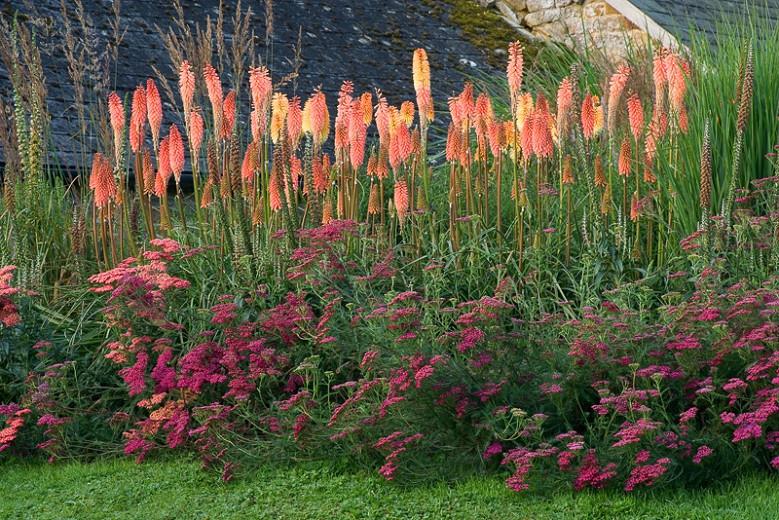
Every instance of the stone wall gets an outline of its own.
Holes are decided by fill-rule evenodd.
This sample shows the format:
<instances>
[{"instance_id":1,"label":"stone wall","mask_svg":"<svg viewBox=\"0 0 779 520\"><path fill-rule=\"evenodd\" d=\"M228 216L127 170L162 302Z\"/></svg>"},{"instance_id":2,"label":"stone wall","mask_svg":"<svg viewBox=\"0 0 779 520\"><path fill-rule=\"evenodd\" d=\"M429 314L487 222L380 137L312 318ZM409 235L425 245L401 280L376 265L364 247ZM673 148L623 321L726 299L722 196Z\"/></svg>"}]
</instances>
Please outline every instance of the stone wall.
<instances>
[{"instance_id":1,"label":"stone wall","mask_svg":"<svg viewBox=\"0 0 779 520\"><path fill-rule=\"evenodd\" d=\"M478 0L484 7L497 8L505 20L526 36L542 39L551 39L565 44L573 48L582 48L585 44L601 50L610 61L617 62L626 55L628 42L638 43L645 42L648 36L646 32L636 27L604 0Z\"/></svg>"}]
</instances>

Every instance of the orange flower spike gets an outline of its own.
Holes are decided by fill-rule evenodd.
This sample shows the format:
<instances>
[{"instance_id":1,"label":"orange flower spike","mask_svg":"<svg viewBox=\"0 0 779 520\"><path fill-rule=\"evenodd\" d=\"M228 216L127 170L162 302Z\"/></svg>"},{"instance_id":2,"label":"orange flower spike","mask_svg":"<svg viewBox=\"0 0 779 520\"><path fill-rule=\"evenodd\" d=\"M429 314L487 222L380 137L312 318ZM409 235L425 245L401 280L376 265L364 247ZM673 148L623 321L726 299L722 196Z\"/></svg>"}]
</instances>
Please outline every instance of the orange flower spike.
<instances>
[{"instance_id":1,"label":"orange flower spike","mask_svg":"<svg viewBox=\"0 0 779 520\"><path fill-rule=\"evenodd\" d=\"M453 121L448 128L446 147L446 158L448 162L456 161L459 157L461 144L460 141L460 132L458 127Z\"/></svg>"},{"instance_id":2,"label":"orange flower spike","mask_svg":"<svg viewBox=\"0 0 779 520\"><path fill-rule=\"evenodd\" d=\"M459 110L461 114L463 126L464 128L471 123L471 121L474 116L475 112L474 91L474 87L472 83L466 82L462 91L457 100L460 105Z\"/></svg>"},{"instance_id":3,"label":"orange flower spike","mask_svg":"<svg viewBox=\"0 0 779 520\"><path fill-rule=\"evenodd\" d=\"M322 163L323 161L316 158L312 159L312 179L315 192L320 194L326 191L328 187L328 182L327 175L324 170Z\"/></svg>"},{"instance_id":4,"label":"orange flower spike","mask_svg":"<svg viewBox=\"0 0 779 520\"><path fill-rule=\"evenodd\" d=\"M459 101L459 97L450 97L447 101L451 119L453 124L459 128L467 117L467 115L462 113L461 106Z\"/></svg>"},{"instance_id":5,"label":"orange flower spike","mask_svg":"<svg viewBox=\"0 0 779 520\"><path fill-rule=\"evenodd\" d=\"M122 135L125 125L125 116L123 104L120 97L114 91L109 95L108 102L108 106L110 118L110 123L113 131L114 143L117 164L119 162L122 143Z\"/></svg>"},{"instance_id":6,"label":"orange flower spike","mask_svg":"<svg viewBox=\"0 0 779 520\"><path fill-rule=\"evenodd\" d=\"M550 134L552 138L554 144L557 145L559 141L556 123L556 116L551 113L547 113L547 122L549 129Z\"/></svg>"},{"instance_id":7,"label":"orange flower spike","mask_svg":"<svg viewBox=\"0 0 779 520\"><path fill-rule=\"evenodd\" d=\"M348 131L350 160L352 166L355 170L360 167L364 160L365 145L367 136L367 129L364 121L362 108L359 100L355 100L353 103L349 121Z\"/></svg>"},{"instance_id":8,"label":"orange flower spike","mask_svg":"<svg viewBox=\"0 0 779 520\"><path fill-rule=\"evenodd\" d=\"M366 168L366 174L368 177L372 177L376 176L377 172L377 159L376 155L372 154L369 157Z\"/></svg>"},{"instance_id":9,"label":"orange flower spike","mask_svg":"<svg viewBox=\"0 0 779 520\"><path fill-rule=\"evenodd\" d=\"M521 94L517 103L516 114L515 113L517 129L521 132L525 126L533 112L534 108L534 101L531 94L526 92L527 93Z\"/></svg>"},{"instance_id":10,"label":"orange flower spike","mask_svg":"<svg viewBox=\"0 0 779 520\"><path fill-rule=\"evenodd\" d=\"M524 60L523 55L523 46L518 40L509 44L508 51L507 77L512 103L516 100L522 85Z\"/></svg>"},{"instance_id":11,"label":"orange flower spike","mask_svg":"<svg viewBox=\"0 0 779 520\"><path fill-rule=\"evenodd\" d=\"M581 116L582 132L585 139L589 140L594 136L596 119L595 108L592 95L588 93L584 98L581 109Z\"/></svg>"},{"instance_id":12,"label":"orange flower spike","mask_svg":"<svg viewBox=\"0 0 779 520\"><path fill-rule=\"evenodd\" d=\"M599 133L603 130L604 126L604 110L600 100L598 97L593 97L592 101L594 108L594 125L593 130L595 134Z\"/></svg>"},{"instance_id":13,"label":"orange flower spike","mask_svg":"<svg viewBox=\"0 0 779 520\"><path fill-rule=\"evenodd\" d=\"M287 116L287 131L290 144L293 150L297 149L302 132L302 115L301 102L300 98L296 96L289 101Z\"/></svg>"},{"instance_id":14,"label":"orange flower spike","mask_svg":"<svg viewBox=\"0 0 779 520\"><path fill-rule=\"evenodd\" d=\"M417 97L418 111L420 119L420 122L423 122L423 126L427 126L435 118L435 114L431 91L424 91Z\"/></svg>"},{"instance_id":15,"label":"orange flower spike","mask_svg":"<svg viewBox=\"0 0 779 520\"><path fill-rule=\"evenodd\" d=\"M564 137L568 132L570 110L571 110L573 103L573 85L570 77L565 77L558 88L557 97L557 131L559 136Z\"/></svg>"},{"instance_id":16,"label":"orange flower spike","mask_svg":"<svg viewBox=\"0 0 779 520\"><path fill-rule=\"evenodd\" d=\"M203 195L202 193L200 208L204 209L208 208L211 203L213 199L213 189L214 185L213 180L209 177L206 181L203 190Z\"/></svg>"},{"instance_id":17,"label":"orange flower spike","mask_svg":"<svg viewBox=\"0 0 779 520\"><path fill-rule=\"evenodd\" d=\"M384 148L379 148L379 154L377 158L376 173L377 178L381 179L385 179L389 177L388 158L387 160L388 151Z\"/></svg>"},{"instance_id":18,"label":"orange flower spike","mask_svg":"<svg viewBox=\"0 0 779 520\"><path fill-rule=\"evenodd\" d=\"M329 155L325 153L322 156L321 160L323 173L328 182L329 182L331 171L332 163Z\"/></svg>"},{"instance_id":19,"label":"orange flower spike","mask_svg":"<svg viewBox=\"0 0 779 520\"><path fill-rule=\"evenodd\" d=\"M493 157L499 157L502 149L503 149L505 144L504 129L504 124L499 121L492 121L489 125L488 132L488 136L490 148Z\"/></svg>"},{"instance_id":20,"label":"orange flower spike","mask_svg":"<svg viewBox=\"0 0 779 520\"><path fill-rule=\"evenodd\" d=\"M110 118L110 122L114 133L114 135L119 134L123 131L125 124L125 116L123 104L121 99L116 92L111 92L108 99L108 106Z\"/></svg>"},{"instance_id":21,"label":"orange flower spike","mask_svg":"<svg viewBox=\"0 0 779 520\"><path fill-rule=\"evenodd\" d=\"M295 192L297 192L300 184L300 180L303 175L302 160L298 157L294 155L290 157L290 173L292 180L292 187Z\"/></svg>"},{"instance_id":22,"label":"orange flower spike","mask_svg":"<svg viewBox=\"0 0 779 520\"><path fill-rule=\"evenodd\" d=\"M167 191L168 178L160 171L158 170L155 178L154 185L154 192L157 197L160 198L164 197ZM159 145L162 146L162 144Z\"/></svg>"},{"instance_id":23,"label":"orange flower spike","mask_svg":"<svg viewBox=\"0 0 779 520\"><path fill-rule=\"evenodd\" d=\"M625 177L629 177L631 172L632 152L630 140L626 135L621 144L618 162L618 175Z\"/></svg>"},{"instance_id":24,"label":"orange flower spike","mask_svg":"<svg viewBox=\"0 0 779 520\"><path fill-rule=\"evenodd\" d=\"M367 128L372 122L373 118L373 112L372 97L371 93L366 91L360 97L360 105L363 116L363 121Z\"/></svg>"},{"instance_id":25,"label":"orange flower spike","mask_svg":"<svg viewBox=\"0 0 779 520\"><path fill-rule=\"evenodd\" d=\"M214 127L218 129L222 127L222 113L223 93L221 81L217 72L212 65L206 64L203 71L203 75L206 86L208 96L211 104L214 123Z\"/></svg>"},{"instance_id":26,"label":"orange flower spike","mask_svg":"<svg viewBox=\"0 0 779 520\"><path fill-rule=\"evenodd\" d=\"M117 189L110 163L105 156L98 152L93 157L92 170L89 181L89 186L94 192L94 203L97 208L104 208L117 196Z\"/></svg>"},{"instance_id":27,"label":"orange flower spike","mask_svg":"<svg viewBox=\"0 0 779 520\"><path fill-rule=\"evenodd\" d=\"M278 144L284 136L283 132L286 122L289 106L288 98L282 93L274 93L272 101L271 124L270 134L271 132L271 139L274 144Z\"/></svg>"},{"instance_id":28,"label":"orange flower spike","mask_svg":"<svg viewBox=\"0 0 779 520\"><path fill-rule=\"evenodd\" d=\"M644 161L645 165L643 177L644 182L651 184L656 182L657 178L654 174L652 170L653 165L651 161L650 161L645 157Z\"/></svg>"},{"instance_id":29,"label":"orange flower spike","mask_svg":"<svg viewBox=\"0 0 779 520\"><path fill-rule=\"evenodd\" d=\"M325 225L329 223L333 220L332 212L332 203L327 199L324 203L322 214L322 225Z\"/></svg>"},{"instance_id":30,"label":"orange flower spike","mask_svg":"<svg viewBox=\"0 0 779 520\"><path fill-rule=\"evenodd\" d=\"M410 101L405 101L401 104L400 111L400 115L401 119L406 126L410 127L413 123L415 111L414 103Z\"/></svg>"},{"instance_id":31,"label":"orange flower spike","mask_svg":"<svg viewBox=\"0 0 779 520\"><path fill-rule=\"evenodd\" d=\"M628 116L631 132L633 135L634 139L638 140L643 130L644 124L644 113L642 104L638 95L634 93L629 97L627 104Z\"/></svg>"},{"instance_id":32,"label":"orange flower spike","mask_svg":"<svg viewBox=\"0 0 779 520\"><path fill-rule=\"evenodd\" d=\"M189 114L191 111L195 90L195 77L190 64L186 59L180 64L179 79L179 90L182 101L183 110L185 114Z\"/></svg>"},{"instance_id":33,"label":"orange flower spike","mask_svg":"<svg viewBox=\"0 0 779 520\"><path fill-rule=\"evenodd\" d=\"M327 106L325 94L320 91L316 91L311 99L310 120L311 131L314 139L314 143L319 146L326 141L330 130L330 116Z\"/></svg>"},{"instance_id":34,"label":"orange flower spike","mask_svg":"<svg viewBox=\"0 0 779 520\"><path fill-rule=\"evenodd\" d=\"M476 119L485 127L495 119L490 97L484 93L480 93L475 102L475 111Z\"/></svg>"},{"instance_id":35,"label":"orange flower spike","mask_svg":"<svg viewBox=\"0 0 779 520\"><path fill-rule=\"evenodd\" d=\"M376 111L376 124L379 136L380 147L387 149L389 147L390 131L390 114L389 107L385 98L379 95Z\"/></svg>"},{"instance_id":36,"label":"orange flower spike","mask_svg":"<svg viewBox=\"0 0 779 520\"><path fill-rule=\"evenodd\" d=\"M667 79L665 67L665 55L668 51L665 49L660 49L655 55L653 59L653 80L655 91L655 103L658 107L663 105L664 99L665 86L667 82Z\"/></svg>"},{"instance_id":37,"label":"orange flower spike","mask_svg":"<svg viewBox=\"0 0 779 520\"><path fill-rule=\"evenodd\" d=\"M430 68L428 58L425 50L420 48L415 50L413 57L413 78L416 95L417 104L419 111L420 125L424 127L433 119L434 113L431 93L430 74Z\"/></svg>"},{"instance_id":38,"label":"orange flower spike","mask_svg":"<svg viewBox=\"0 0 779 520\"><path fill-rule=\"evenodd\" d=\"M190 146L192 149L192 153L196 156L199 152L202 144L204 133L204 122L199 110L191 110L189 118Z\"/></svg>"},{"instance_id":39,"label":"orange flower spike","mask_svg":"<svg viewBox=\"0 0 779 520\"><path fill-rule=\"evenodd\" d=\"M252 142L247 146L241 166L241 176L248 185L252 185L254 174L257 168L257 155L256 142Z\"/></svg>"},{"instance_id":40,"label":"orange flower spike","mask_svg":"<svg viewBox=\"0 0 779 520\"><path fill-rule=\"evenodd\" d=\"M638 194L634 192L631 198L630 221L634 222L638 221L640 217L640 203L639 199Z\"/></svg>"},{"instance_id":41,"label":"orange flower spike","mask_svg":"<svg viewBox=\"0 0 779 520\"><path fill-rule=\"evenodd\" d=\"M675 112L679 112L683 104L687 86L686 81L687 74L681 58L677 54L669 53L664 57L664 66L669 88L669 98L671 106Z\"/></svg>"},{"instance_id":42,"label":"orange flower spike","mask_svg":"<svg viewBox=\"0 0 779 520\"><path fill-rule=\"evenodd\" d=\"M351 110L353 87L352 81L344 81L339 92L334 131L334 144L336 152L336 160L339 160L339 151L345 150L348 145L348 133L349 115Z\"/></svg>"},{"instance_id":43,"label":"orange flower spike","mask_svg":"<svg viewBox=\"0 0 779 520\"><path fill-rule=\"evenodd\" d=\"M573 184L575 181L572 164L572 157L568 154L564 157L563 164L562 173L562 177L561 182L566 185Z\"/></svg>"},{"instance_id":44,"label":"orange flower spike","mask_svg":"<svg viewBox=\"0 0 779 520\"><path fill-rule=\"evenodd\" d=\"M138 153L142 146L144 138L144 130L146 119L146 99L145 90L142 86L138 86L133 95L130 122L129 136L131 149L133 153Z\"/></svg>"},{"instance_id":45,"label":"orange flower spike","mask_svg":"<svg viewBox=\"0 0 779 520\"><path fill-rule=\"evenodd\" d=\"M161 174L166 182L166 184L172 173L170 164L169 145L169 137L165 137L160 141L158 156L158 174Z\"/></svg>"},{"instance_id":46,"label":"orange flower spike","mask_svg":"<svg viewBox=\"0 0 779 520\"><path fill-rule=\"evenodd\" d=\"M622 95L631 73L630 68L626 66L621 66L611 77L609 85L608 108L609 112L608 117L608 129L609 133L613 133L616 127L618 112L618 108Z\"/></svg>"},{"instance_id":47,"label":"orange flower spike","mask_svg":"<svg viewBox=\"0 0 779 520\"><path fill-rule=\"evenodd\" d=\"M523 157L525 161L529 161L534 154L533 140L535 121L536 116L534 111L527 116L527 117L520 132L520 145Z\"/></svg>"},{"instance_id":48,"label":"orange flower spike","mask_svg":"<svg viewBox=\"0 0 779 520\"><path fill-rule=\"evenodd\" d=\"M176 125L171 123L169 134L167 139L168 149L168 156L170 164L170 170L175 177L176 183L179 184L181 175L185 165L185 156L183 140L181 135Z\"/></svg>"},{"instance_id":49,"label":"orange flower spike","mask_svg":"<svg viewBox=\"0 0 779 520\"><path fill-rule=\"evenodd\" d=\"M223 104L222 131L222 136L225 140L230 139L235 124L236 104L236 94L234 90L231 90L224 99Z\"/></svg>"},{"instance_id":50,"label":"orange flower spike","mask_svg":"<svg viewBox=\"0 0 779 520\"><path fill-rule=\"evenodd\" d=\"M678 116L678 122L680 131L684 134L687 134L689 127L689 123L688 114L685 106L682 104L679 109Z\"/></svg>"},{"instance_id":51,"label":"orange flower spike","mask_svg":"<svg viewBox=\"0 0 779 520\"><path fill-rule=\"evenodd\" d=\"M148 150L144 149L142 166L143 170L144 184L144 195L150 195L154 193L155 174L151 155Z\"/></svg>"},{"instance_id":52,"label":"orange flower spike","mask_svg":"<svg viewBox=\"0 0 779 520\"><path fill-rule=\"evenodd\" d=\"M408 128L403 124L399 124L395 133L391 139L389 154L390 156L390 164L394 170L413 153L414 147L414 143Z\"/></svg>"},{"instance_id":53,"label":"orange flower spike","mask_svg":"<svg viewBox=\"0 0 779 520\"><path fill-rule=\"evenodd\" d=\"M657 150L657 140L659 136L659 122L657 119L653 119L650 123L647 131L644 143L645 157L646 162L652 163L655 157Z\"/></svg>"},{"instance_id":54,"label":"orange flower spike","mask_svg":"<svg viewBox=\"0 0 779 520\"><path fill-rule=\"evenodd\" d=\"M277 212L282 208L281 196L281 192L280 181L279 181L277 168L273 168L269 184L269 199L270 207L272 211Z\"/></svg>"},{"instance_id":55,"label":"orange flower spike","mask_svg":"<svg viewBox=\"0 0 779 520\"><path fill-rule=\"evenodd\" d=\"M147 115L152 135L153 144L155 149L158 149L160 137L160 131L163 118L162 103L160 95L155 82L150 77L146 83L146 93Z\"/></svg>"},{"instance_id":56,"label":"orange flower spike","mask_svg":"<svg viewBox=\"0 0 779 520\"><path fill-rule=\"evenodd\" d=\"M271 101L272 93L272 83L269 71L266 67L257 67L249 69L249 79L252 102L252 106L262 117L266 116Z\"/></svg>"},{"instance_id":57,"label":"orange flower spike","mask_svg":"<svg viewBox=\"0 0 779 520\"><path fill-rule=\"evenodd\" d=\"M265 118L262 118L257 110L252 110L250 114L250 121L251 133L253 140L260 140L264 134L265 130ZM304 131L305 129L305 110L304 112Z\"/></svg>"},{"instance_id":58,"label":"orange flower spike","mask_svg":"<svg viewBox=\"0 0 779 520\"><path fill-rule=\"evenodd\" d=\"M402 179L395 181L394 190L394 205L400 222L403 223L408 213L409 205L408 187L406 181Z\"/></svg>"},{"instance_id":59,"label":"orange flower spike","mask_svg":"<svg viewBox=\"0 0 779 520\"><path fill-rule=\"evenodd\" d=\"M414 51L412 61L412 71L414 87L417 94L423 90L430 90L431 86L430 81L430 67L426 51L422 48L419 48Z\"/></svg>"},{"instance_id":60,"label":"orange flower spike","mask_svg":"<svg viewBox=\"0 0 779 520\"><path fill-rule=\"evenodd\" d=\"M596 187L603 188L607 186L607 182L602 162L602 158L600 155L596 155L595 159L594 170L594 183Z\"/></svg>"},{"instance_id":61,"label":"orange flower spike","mask_svg":"<svg viewBox=\"0 0 779 520\"><path fill-rule=\"evenodd\" d=\"M543 94L539 93L537 97L533 121L533 151L538 157L545 158L551 157L554 151L553 140L549 125L549 121L550 117L547 102Z\"/></svg>"}]
</instances>

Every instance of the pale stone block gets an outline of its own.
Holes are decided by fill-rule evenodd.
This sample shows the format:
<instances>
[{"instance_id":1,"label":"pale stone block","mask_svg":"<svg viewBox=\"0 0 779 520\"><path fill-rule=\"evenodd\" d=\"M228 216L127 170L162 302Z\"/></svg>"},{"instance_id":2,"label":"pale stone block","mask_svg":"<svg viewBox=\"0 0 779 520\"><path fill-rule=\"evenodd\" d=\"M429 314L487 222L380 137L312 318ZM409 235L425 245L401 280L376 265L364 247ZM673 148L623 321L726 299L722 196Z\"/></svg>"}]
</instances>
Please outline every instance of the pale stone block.
<instances>
[{"instance_id":1,"label":"pale stone block","mask_svg":"<svg viewBox=\"0 0 779 520\"><path fill-rule=\"evenodd\" d=\"M504 3L518 14L521 12L526 10L527 6L527 0L499 0L499 3Z\"/></svg>"},{"instance_id":2,"label":"pale stone block","mask_svg":"<svg viewBox=\"0 0 779 520\"><path fill-rule=\"evenodd\" d=\"M526 6L527 10L532 13L538 11L546 10L551 9L555 7L555 0L526 0Z\"/></svg>"},{"instance_id":3,"label":"pale stone block","mask_svg":"<svg viewBox=\"0 0 779 520\"><path fill-rule=\"evenodd\" d=\"M562 20L571 34L582 34L584 31L584 21L582 15L582 8L578 5L573 5L564 10L562 17Z\"/></svg>"},{"instance_id":4,"label":"pale stone block","mask_svg":"<svg viewBox=\"0 0 779 520\"><path fill-rule=\"evenodd\" d=\"M559 21L555 21L550 23L546 23L535 27L534 32L546 38L549 38L556 41L564 42L568 37L568 33L565 24Z\"/></svg>"},{"instance_id":5,"label":"pale stone block","mask_svg":"<svg viewBox=\"0 0 779 520\"><path fill-rule=\"evenodd\" d=\"M608 15L613 14L617 14L619 13L604 0L588 0L584 6L584 17L594 17Z\"/></svg>"},{"instance_id":6,"label":"pale stone block","mask_svg":"<svg viewBox=\"0 0 779 520\"><path fill-rule=\"evenodd\" d=\"M558 8L551 8L539 11L531 12L524 18L524 23L529 26L533 27L559 20L561 17L561 13L562 9Z\"/></svg>"},{"instance_id":7,"label":"pale stone block","mask_svg":"<svg viewBox=\"0 0 779 520\"><path fill-rule=\"evenodd\" d=\"M521 21L517 14L517 12L504 1L506 0L497 0L496 5L505 21L510 25L516 28L521 26Z\"/></svg>"},{"instance_id":8,"label":"pale stone block","mask_svg":"<svg viewBox=\"0 0 779 520\"><path fill-rule=\"evenodd\" d=\"M608 32L611 33L622 32L627 29L629 24L627 20L620 15L607 15L588 19L586 17L584 24L586 30L595 34Z\"/></svg>"}]
</instances>

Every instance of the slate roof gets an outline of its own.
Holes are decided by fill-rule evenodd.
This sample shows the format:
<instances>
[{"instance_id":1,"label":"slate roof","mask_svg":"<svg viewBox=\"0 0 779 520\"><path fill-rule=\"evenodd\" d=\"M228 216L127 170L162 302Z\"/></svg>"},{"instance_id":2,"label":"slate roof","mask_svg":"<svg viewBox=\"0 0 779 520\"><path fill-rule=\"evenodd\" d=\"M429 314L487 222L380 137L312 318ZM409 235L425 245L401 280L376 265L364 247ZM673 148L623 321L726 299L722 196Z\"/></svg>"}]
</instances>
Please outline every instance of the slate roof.
<instances>
[{"instance_id":1,"label":"slate roof","mask_svg":"<svg viewBox=\"0 0 779 520\"><path fill-rule=\"evenodd\" d=\"M432 69L434 98L440 103L462 87L462 71L489 70L486 55L467 41L457 27L449 21L447 6L440 0L276 0L273 4L272 60L268 64L276 80L291 71L299 30L301 35L303 62L297 82L297 94L305 99L320 84L333 105L342 80L353 80L356 92L380 88L392 104L413 98L411 63L413 49L423 46L427 49ZM169 58L154 24L166 29L176 16L169 0L125 0L121 5L122 24L127 32L120 47L114 83L110 86L124 97L148 77L154 77L151 66L155 65L175 82ZM78 163L79 144L73 138L78 128L67 64L59 36L40 34L39 39L46 77L48 108L52 118L52 137L59 160L67 167ZM39 18L44 21L43 27L59 27L62 23L61 0L0 0L0 11L7 14L17 10L32 19ZM82 0L96 38L110 37L111 0ZM190 24L204 23L209 14L213 20L217 16L219 0L180 0ZM256 52L263 60L266 54L264 0L244 1L243 7L250 5L254 13L251 29L255 32ZM225 34L229 43L237 0L225 0L226 10ZM8 73L0 61L0 95L10 102ZM293 95L291 83L282 90ZM66 5L73 10L73 0L65 0ZM220 71L225 84L226 71ZM163 91L163 102L169 102Z\"/></svg>"},{"instance_id":2,"label":"slate roof","mask_svg":"<svg viewBox=\"0 0 779 520\"><path fill-rule=\"evenodd\" d=\"M706 33L712 41L718 24L725 19L736 19L745 17L749 10L755 10L761 17L765 17L776 23L779 18L779 0L630 0L630 2L672 35L679 37L683 43L690 43L690 26Z\"/></svg>"}]
</instances>

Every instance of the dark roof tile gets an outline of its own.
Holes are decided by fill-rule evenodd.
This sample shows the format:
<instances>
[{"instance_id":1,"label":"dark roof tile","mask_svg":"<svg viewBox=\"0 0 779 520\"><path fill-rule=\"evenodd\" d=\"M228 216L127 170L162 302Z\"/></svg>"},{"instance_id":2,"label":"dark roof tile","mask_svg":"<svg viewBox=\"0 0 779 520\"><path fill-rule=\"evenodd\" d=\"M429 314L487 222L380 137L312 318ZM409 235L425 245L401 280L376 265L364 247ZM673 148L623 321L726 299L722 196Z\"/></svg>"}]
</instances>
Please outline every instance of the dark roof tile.
<instances>
[{"instance_id":1,"label":"dark roof tile","mask_svg":"<svg viewBox=\"0 0 779 520\"><path fill-rule=\"evenodd\" d=\"M343 80L353 80L357 92L381 88L392 104L414 97L411 75L411 58L414 47L424 46L428 51L433 71L433 95L440 103L462 87L462 72L473 63L481 70L489 70L485 54L465 40L460 30L448 21L447 15L434 16L428 3L412 0L277 0L274 4L274 30L269 65L277 79L290 72L299 28L302 32L302 64L295 94L305 97L320 84L333 102ZM110 88L125 96L147 77L155 76L150 65L154 64L175 83L175 75L161 39L154 26L167 27L172 24L175 13L168 0L135 0L122 3L122 22L127 31L119 50L118 69L111 72ZM57 147L60 161L67 165L80 152L80 145L71 138L76 128L72 89L60 40L41 33L39 40L43 55L46 78L48 110L52 115L53 144ZM2 11L7 13L16 9L30 17L43 17L56 26L62 23L60 0L7 0ZM111 1L82 1L99 40L105 41L110 33ZM181 0L188 22L203 24L207 16L216 17L219 0ZM255 12L251 29L255 34L258 58L265 62L265 22L262 1L250 3ZM229 39L232 29L232 18L237 2L227 0L225 31ZM7 74L0 62L0 93L8 101L10 86ZM229 71L221 71L223 81L227 81ZM287 85L283 90L292 95L292 85ZM461 60L467 60L468 66L462 65Z\"/></svg>"}]
</instances>

